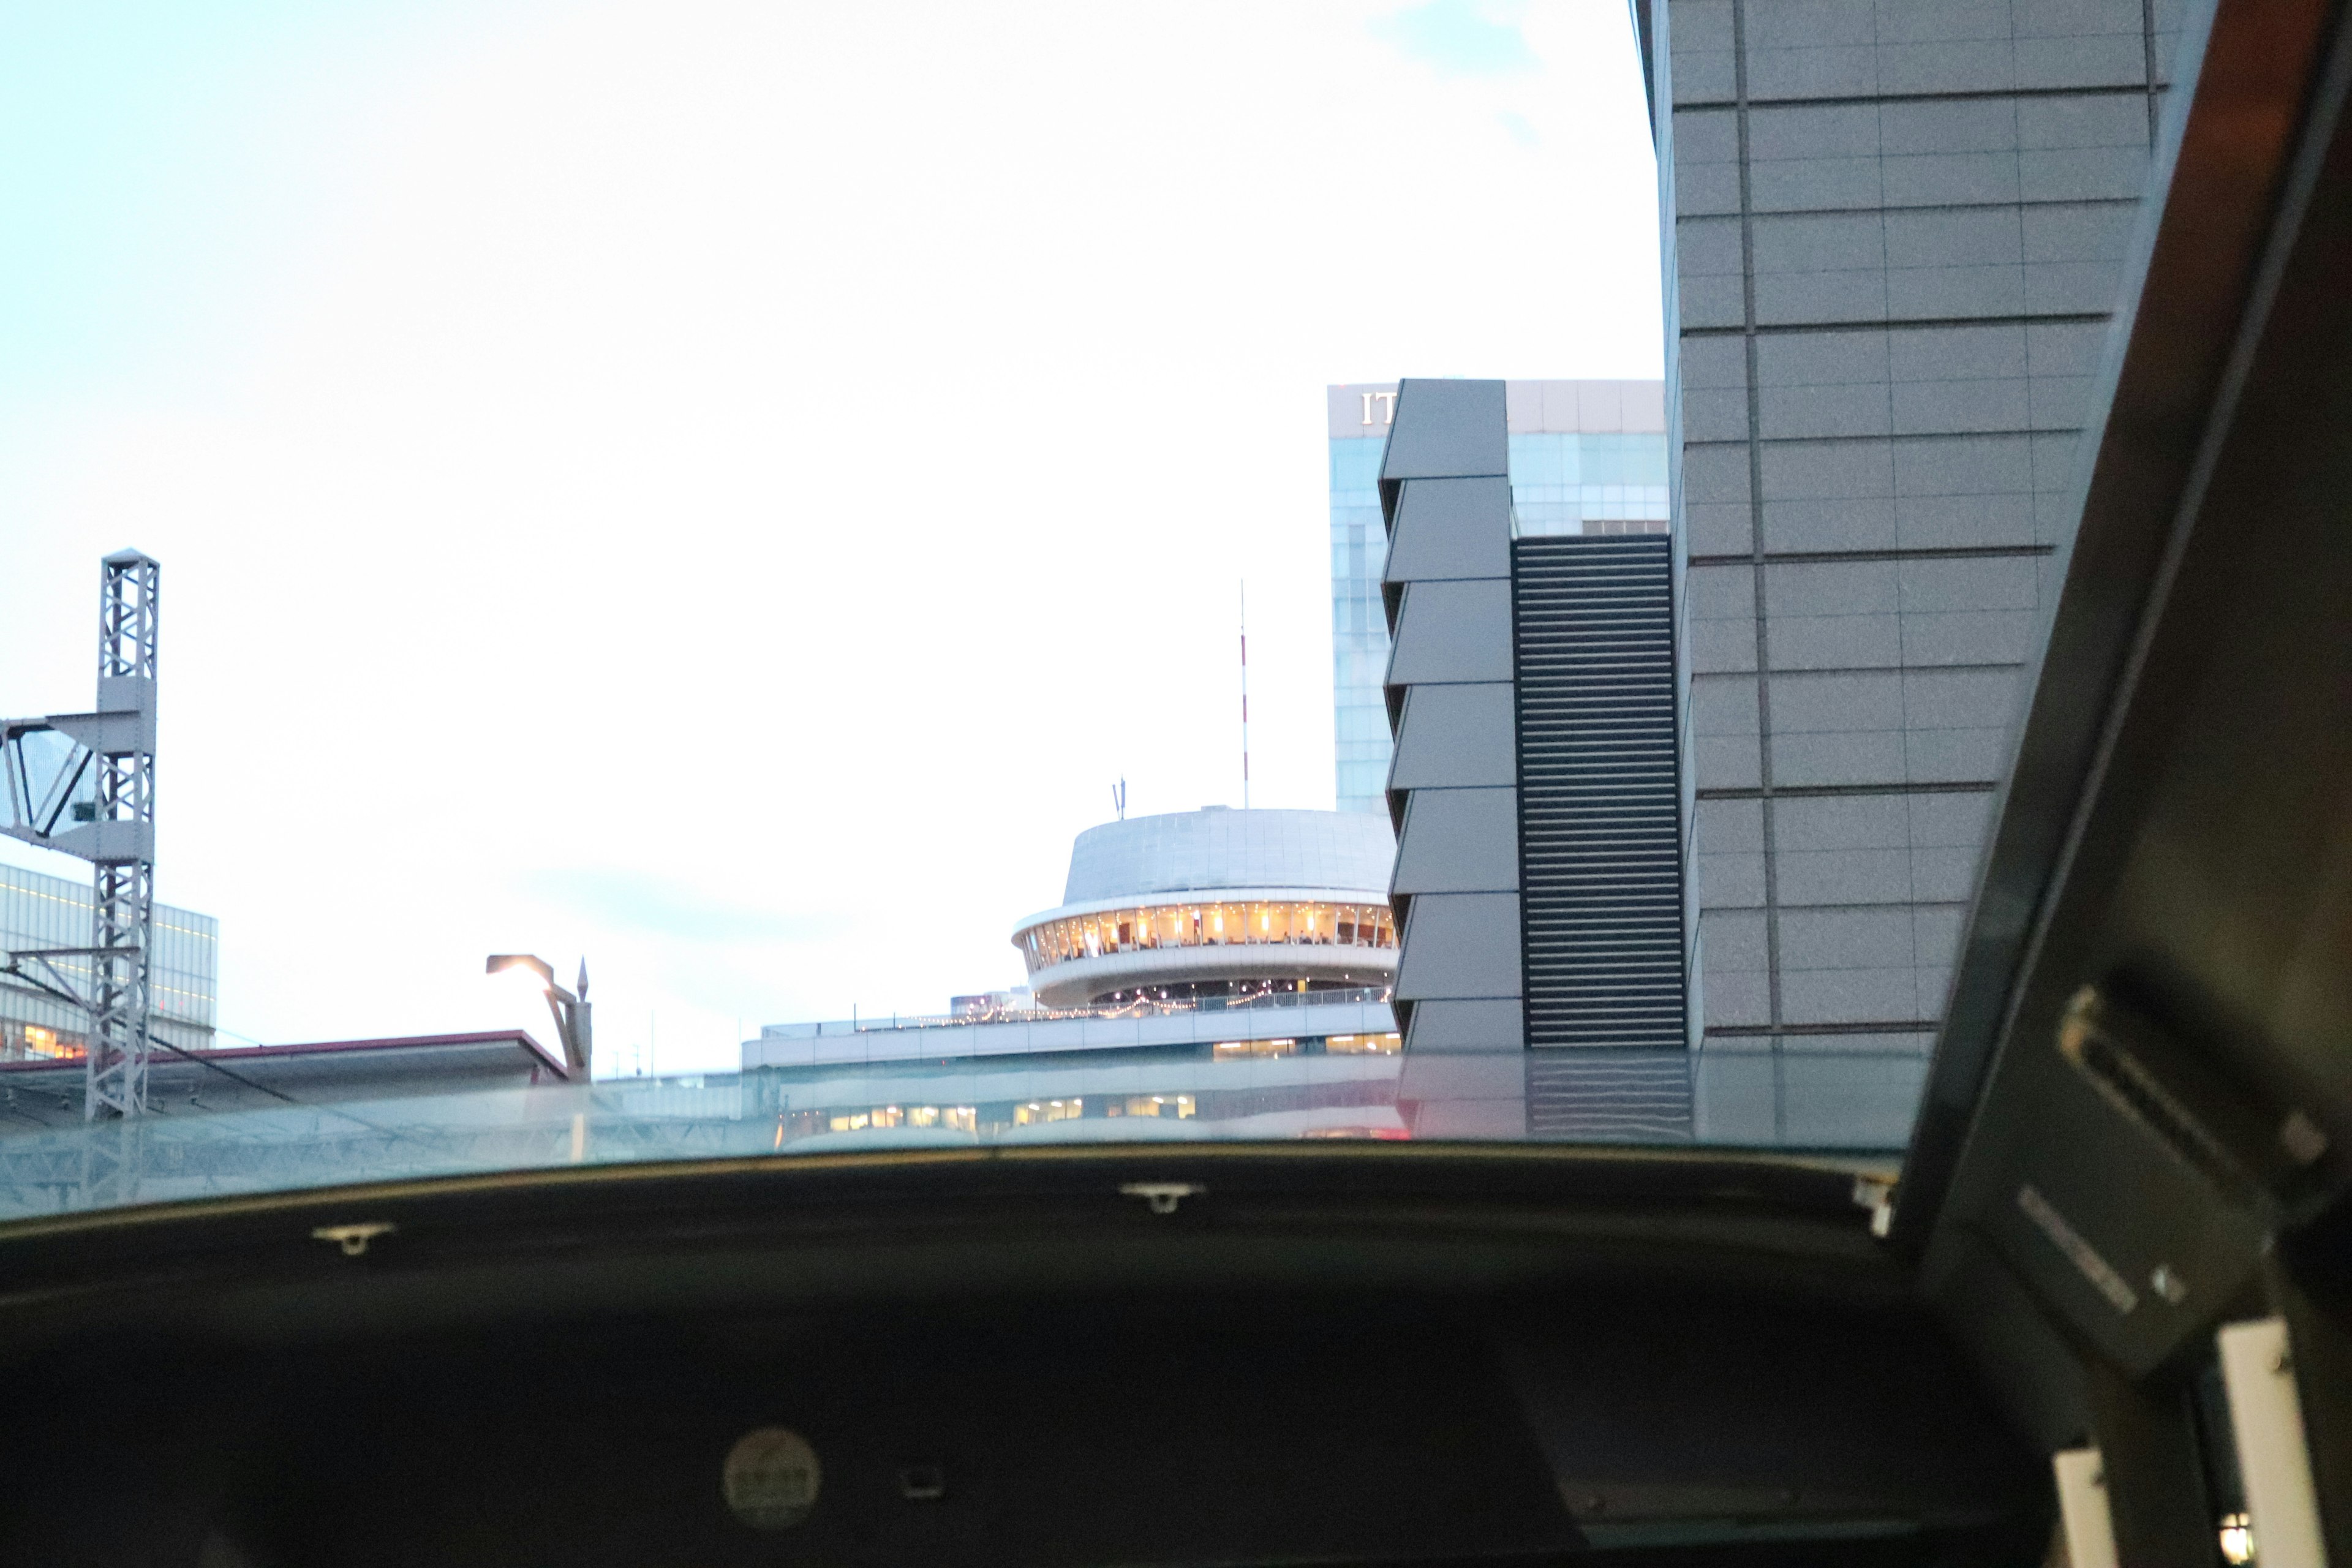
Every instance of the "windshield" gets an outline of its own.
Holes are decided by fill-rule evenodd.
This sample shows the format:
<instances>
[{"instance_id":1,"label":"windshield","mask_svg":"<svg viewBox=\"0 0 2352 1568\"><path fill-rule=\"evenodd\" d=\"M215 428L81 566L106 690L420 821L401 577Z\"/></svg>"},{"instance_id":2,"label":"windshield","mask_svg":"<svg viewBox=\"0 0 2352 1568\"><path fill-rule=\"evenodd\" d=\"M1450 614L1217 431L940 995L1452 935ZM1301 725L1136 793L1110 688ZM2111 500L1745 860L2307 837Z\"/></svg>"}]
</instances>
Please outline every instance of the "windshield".
<instances>
[{"instance_id":1,"label":"windshield","mask_svg":"<svg viewBox=\"0 0 2352 1568\"><path fill-rule=\"evenodd\" d=\"M2131 21L2129 82L2056 60L2051 80L1843 79L1832 42L1612 0L1363 0L1313 6L1108 7L999 5L180 10L125 31L74 11L8 22L0 70L13 311L0 360L0 1219L223 1194L572 1163L1036 1142L1314 1138L1706 1146L1893 1164L1908 1140L2076 505L2066 487L2145 179L2159 37Z\"/></svg>"}]
</instances>

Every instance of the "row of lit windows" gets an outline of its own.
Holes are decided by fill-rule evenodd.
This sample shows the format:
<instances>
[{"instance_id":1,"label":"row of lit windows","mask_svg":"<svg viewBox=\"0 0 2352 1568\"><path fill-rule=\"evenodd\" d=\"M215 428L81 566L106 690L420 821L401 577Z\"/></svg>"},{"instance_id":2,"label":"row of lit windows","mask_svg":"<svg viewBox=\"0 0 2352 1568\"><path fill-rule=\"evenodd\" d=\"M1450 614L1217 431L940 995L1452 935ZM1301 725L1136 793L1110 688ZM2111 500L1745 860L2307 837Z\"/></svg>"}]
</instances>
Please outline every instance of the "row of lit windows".
<instances>
[{"instance_id":1,"label":"row of lit windows","mask_svg":"<svg viewBox=\"0 0 2352 1568\"><path fill-rule=\"evenodd\" d=\"M968 1132L976 1131L978 1110L972 1106L890 1105L856 1111L835 1113L830 1118L831 1131L862 1131L871 1128L942 1128Z\"/></svg>"},{"instance_id":2,"label":"row of lit windows","mask_svg":"<svg viewBox=\"0 0 2352 1568\"><path fill-rule=\"evenodd\" d=\"M1020 934L1016 940L1032 972L1051 964L1109 953L1160 948L1271 943L1391 948L1395 946L1393 913L1388 906L1276 901L1251 901L1115 910L1046 922Z\"/></svg>"},{"instance_id":3,"label":"row of lit windows","mask_svg":"<svg viewBox=\"0 0 2352 1568\"><path fill-rule=\"evenodd\" d=\"M838 1132L896 1128L940 1128L973 1134L978 1129L979 1109L974 1106L893 1105L829 1114L828 1130ZM1190 1119L1197 1113L1197 1100L1192 1094L1126 1096L1098 1103L1104 1116ZM1011 1124L1019 1126L1082 1119L1086 1114L1086 1099L1076 1096L1015 1103L1011 1109Z\"/></svg>"},{"instance_id":4,"label":"row of lit windows","mask_svg":"<svg viewBox=\"0 0 2352 1568\"><path fill-rule=\"evenodd\" d=\"M1401 1033L1382 1033L1331 1036L1323 1042L1325 1053L1339 1055L1392 1055L1402 1053ZM1294 1038L1273 1038L1217 1042L1213 1047L1213 1056L1218 1059L1254 1058L1288 1057L1299 1054L1300 1042Z\"/></svg>"},{"instance_id":5,"label":"row of lit windows","mask_svg":"<svg viewBox=\"0 0 2352 1568\"><path fill-rule=\"evenodd\" d=\"M1161 1117L1189 1120L1197 1114L1197 1102L1194 1095L1179 1095L1129 1096L1122 1100L1114 1099L1106 1106L1106 1115L1111 1117Z\"/></svg>"},{"instance_id":6,"label":"row of lit windows","mask_svg":"<svg viewBox=\"0 0 2352 1568\"><path fill-rule=\"evenodd\" d=\"M85 1056L85 1043L78 1037L61 1037L56 1029L30 1024L11 1025L0 1036L0 1059L79 1060Z\"/></svg>"}]
</instances>

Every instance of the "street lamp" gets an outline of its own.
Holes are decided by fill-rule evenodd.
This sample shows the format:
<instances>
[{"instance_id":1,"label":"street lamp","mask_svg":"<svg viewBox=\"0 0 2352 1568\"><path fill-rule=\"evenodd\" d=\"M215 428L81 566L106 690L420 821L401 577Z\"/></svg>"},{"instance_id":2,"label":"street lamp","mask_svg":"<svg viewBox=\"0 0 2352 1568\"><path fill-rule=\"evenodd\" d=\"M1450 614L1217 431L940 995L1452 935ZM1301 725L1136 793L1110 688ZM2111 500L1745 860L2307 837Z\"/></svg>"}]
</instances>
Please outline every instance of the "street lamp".
<instances>
[{"instance_id":1,"label":"street lamp","mask_svg":"<svg viewBox=\"0 0 2352 1568\"><path fill-rule=\"evenodd\" d=\"M493 974L517 969L536 976L546 997L565 1057L569 1075L583 1080L589 1076L593 1045L591 1004L587 1001L588 982L583 957L580 965L576 994L555 983L551 966L533 954L498 954L488 958L487 973Z\"/></svg>"}]
</instances>

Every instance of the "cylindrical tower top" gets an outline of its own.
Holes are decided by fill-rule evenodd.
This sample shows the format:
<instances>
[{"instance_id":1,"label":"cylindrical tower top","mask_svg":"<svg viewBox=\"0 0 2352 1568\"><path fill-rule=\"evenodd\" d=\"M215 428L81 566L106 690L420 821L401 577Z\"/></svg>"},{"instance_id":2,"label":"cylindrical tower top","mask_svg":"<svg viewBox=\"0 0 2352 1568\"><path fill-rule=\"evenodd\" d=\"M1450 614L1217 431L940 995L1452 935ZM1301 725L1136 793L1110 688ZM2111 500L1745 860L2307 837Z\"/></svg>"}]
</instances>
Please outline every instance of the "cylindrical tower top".
<instances>
[{"instance_id":1,"label":"cylindrical tower top","mask_svg":"<svg viewBox=\"0 0 2352 1568\"><path fill-rule=\"evenodd\" d=\"M1394 838L1387 819L1372 814L1288 809L1235 810L1211 806L1196 812L1158 815L1104 824L1081 833L1075 842L1063 901L1072 904L1148 894L1254 888L1322 889L1385 900L1393 862Z\"/></svg>"},{"instance_id":2,"label":"cylindrical tower top","mask_svg":"<svg viewBox=\"0 0 2352 1568\"><path fill-rule=\"evenodd\" d=\"M1213 808L1141 817L1091 827L1076 840L1063 905L1019 922L1014 934L1040 1000L1051 1005L1256 994L1261 992L1387 986L1394 977L1397 937L1387 898L1394 844L1386 818L1364 813Z\"/></svg>"}]
</instances>

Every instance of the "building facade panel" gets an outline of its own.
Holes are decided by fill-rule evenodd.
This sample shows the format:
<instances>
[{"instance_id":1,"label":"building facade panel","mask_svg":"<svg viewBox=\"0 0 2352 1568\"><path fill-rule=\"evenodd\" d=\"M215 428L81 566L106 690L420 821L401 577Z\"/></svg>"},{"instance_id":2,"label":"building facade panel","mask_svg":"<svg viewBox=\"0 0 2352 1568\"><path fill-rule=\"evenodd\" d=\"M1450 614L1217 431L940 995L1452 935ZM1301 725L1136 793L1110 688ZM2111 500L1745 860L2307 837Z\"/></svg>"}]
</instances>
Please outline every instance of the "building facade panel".
<instances>
[{"instance_id":1,"label":"building facade panel","mask_svg":"<svg viewBox=\"0 0 2352 1568\"><path fill-rule=\"evenodd\" d=\"M1412 584L1402 592L1393 649L1385 679L1388 685L1506 681L1511 678L1510 607L1507 583L1500 579L1464 581L1426 581Z\"/></svg>"},{"instance_id":2,"label":"building facade panel","mask_svg":"<svg viewBox=\"0 0 2352 1568\"><path fill-rule=\"evenodd\" d=\"M1434 891L1517 890L1520 885L1517 790L1510 788L1417 789L1409 802L1392 888L1394 894L1412 895Z\"/></svg>"},{"instance_id":3,"label":"building facade panel","mask_svg":"<svg viewBox=\"0 0 2352 1568\"><path fill-rule=\"evenodd\" d=\"M1492 579L1508 576L1507 522L1510 503L1507 480L1500 474L1490 477L1421 479L1401 499L1391 523L1384 582L1396 584L1432 579Z\"/></svg>"},{"instance_id":4,"label":"building facade panel","mask_svg":"<svg viewBox=\"0 0 2352 1568\"><path fill-rule=\"evenodd\" d=\"M1392 794L1417 789L1508 786L1517 782L1510 721L1514 694L1510 682L1417 685L1403 690L1395 733L1395 757L1387 785Z\"/></svg>"},{"instance_id":5,"label":"building facade panel","mask_svg":"<svg viewBox=\"0 0 2352 1568\"><path fill-rule=\"evenodd\" d=\"M1519 997L1521 983L1519 899L1508 892L1423 894L1411 899L1397 974L1396 999L1402 1005L1430 998L1507 1000Z\"/></svg>"}]
</instances>

